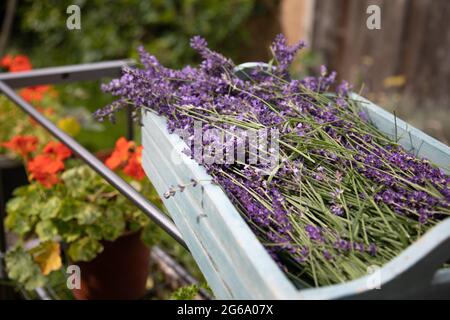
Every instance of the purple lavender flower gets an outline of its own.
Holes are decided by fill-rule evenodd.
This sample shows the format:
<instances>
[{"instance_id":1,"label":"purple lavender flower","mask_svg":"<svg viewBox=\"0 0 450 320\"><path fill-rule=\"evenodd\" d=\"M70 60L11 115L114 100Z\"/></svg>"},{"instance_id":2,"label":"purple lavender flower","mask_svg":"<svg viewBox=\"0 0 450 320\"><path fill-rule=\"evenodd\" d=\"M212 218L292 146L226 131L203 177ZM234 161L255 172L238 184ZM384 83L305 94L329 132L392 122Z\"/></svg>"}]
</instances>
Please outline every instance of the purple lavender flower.
<instances>
[{"instance_id":1,"label":"purple lavender flower","mask_svg":"<svg viewBox=\"0 0 450 320\"><path fill-rule=\"evenodd\" d=\"M331 253L327 250L323 250L323 253L322 251L324 258L325 256L325 259L329 261L333 260L333 257Z\"/></svg>"},{"instance_id":2,"label":"purple lavender flower","mask_svg":"<svg viewBox=\"0 0 450 320\"><path fill-rule=\"evenodd\" d=\"M288 68L292 62L298 50L299 50L306 46L303 40L292 46L288 46L286 38L282 34L278 34L272 44L271 48L278 63L277 69L277 73L284 75L287 73Z\"/></svg>"},{"instance_id":3,"label":"purple lavender flower","mask_svg":"<svg viewBox=\"0 0 450 320\"><path fill-rule=\"evenodd\" d=\"M371 243L368 248L367 250L370 255L372 256L376 256L377 254L377 246L373 243Z\"/></svg>"},{"instance_id":4,"label":"purple lavender flower","mask_svg":"<svg viewBox=\"0 0 450 320\"><path fill-rule=\"evenodd\" d=\"M354 242L353 245L353 249L360 252L360 253L364 253L365 249L364 244L360 242Z\"/></svg>"},{"instance_id":5,"label":"purple lavender flower","mask_svg":"<svg viewBox=\"0 0 450 320\"><path fill-rule=\"evenodd\" d=\"M347 81L343 80L337 87L337 92L340 97L344 97L348 95L349 91L353 88L352 87Z\"/></svg>"},{"instance_id":6,"label":"purple lavender flower","mask_svg":"<svg viewBox=\"0 0 450 320\"><path fill-rule=\"evenodd\" d=\"M330 211L334 214L338 216L342 216L344 212L342 206L337 204L333 204L330 208Z\"/></svg>"},{"instance_id":7,"label":"purple lavender flower","mask_svg":"<svg viewBox=\"0 0 450 320\"><path fill-rule=\"evenodd\" d=\"M324 169L325 170L322 166L318 166L320 167L317 167L315 175L314 173L314 178L319 181L323 181L326 177L325 173Z\"/></svg>"},{"instance_id":8,"label":"purple lavender flower","mask_svg":"<svg viewBox=\"0 0 450 320\"><path fill-rule=\"evenodd\" d=\"M307 232L310 239L315 241L322 242L324 241L324 239L322 235L321 229L312 225L308 225L305 227L305 231Z\"/></svg>"},{"instance_id":9,"label":"purple lavender flower","mask_svg":"<svg viewBox=\"0 0 450 320\"><path fill-rule=\"evenodd\" d=\"M337 188L333 191L332 191L330 195L335 199L339 198L340 196L344 191L342 189L338 188Z\"/></svg>"}]
</instances>

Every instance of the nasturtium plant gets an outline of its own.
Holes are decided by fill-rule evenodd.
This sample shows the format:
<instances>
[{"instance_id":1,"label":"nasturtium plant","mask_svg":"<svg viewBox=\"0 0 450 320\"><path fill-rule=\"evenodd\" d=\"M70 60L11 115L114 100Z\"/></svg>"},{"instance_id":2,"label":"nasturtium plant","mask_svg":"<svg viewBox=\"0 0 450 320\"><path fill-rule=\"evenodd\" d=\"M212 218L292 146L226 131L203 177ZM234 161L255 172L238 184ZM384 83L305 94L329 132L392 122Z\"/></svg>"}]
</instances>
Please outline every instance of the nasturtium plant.
<instances>
[{"instance_id":1,"label":"nasturtium plant","mask_svg":"<svg viewBox=\"0 0 450 320\"><path fill-rule=\"evenodd\" d=\"M38 140L40 144L46 144L50 139L49 134L41 126L36 126L32 119L26 115L23 111L5 96L0 96L0 154L7 154L12 157L16 156L5 145L6 142L16 136L28 136L32 135L34 139ZM54 120L53 114L49 119Z\"/></svg>"},{"instance_id":2,"label":"nasturtium plant","mask_svg":"<svg viewBox=\"0 0 450 320\"><path fill-rule=\"evenodd\" d=\"M20 240L6 255L6 264L10 278L22 284L27 289L32 289L45 284L46 276L52 271L60 269L62 265L59 241L67 248L65 252L69 262L89 261L95 258L103 249L103 241L114 241L125 233L140 232L144 243L151 245L154 238L150 235L155 227L145 215L123 196L86 165L81 165L74 159L60 176L60 182L48 188L36 182L15 189L14 198L7 203L7 216L5 220L6 228L16 234ZM145 194L154 194L154 190L148 180L144 179L140 181L132 180L132 185ZM38 245L30 249L25 249L24 243L33 238Z\"/></svg>"},{"instance_id":3,"label":"nasturtium plant","mask_svg":"<svg viewBox=\"0 0 450 320\"><path fill-rule=\"evenodd\" d=\"M24 249L22 246L17 246L8 252L5 258L6 266L8 270L8 276L12 279L24 285L25 289L30 290L44 285L46 281L45 277L40 270L39 265L33 258L32 254Z\"/></svg>"},{"instance_id":4,"label":"nasturtium plant","mask_svg":"<svg viewBox=\"0 0 450 320\"><path fill-rule=\"evenodd\" d=\"M200 288L200 286L196 284L191 284L193 285L189 285L181 287L174 291L170 297L170 300L194 300L197 295L198 295Z\"/></svg>"},{"instance_id":5,"label":"nasturtium plant","mask_svg":"<svg viewBox=\"0 0 450 320\"><path fill-rule=\"evenodd\" d=\"M22 111L19 107L5 96L0 96L0 154L10 157L18 157L26 159L27 154L41 148L51 140L51 135L33 119ZM48 85L39 85L20 89L18 92L22 99L34 106L37 111L56 124L63 131L72 136L77 136L80 132L81 128L90 126L83 113L87 111L83 108L79 108L75 110L66 108L63 104L55 87ZM0 72L4 71L8 72L27 71L32 69L31 63L27 56L21 55L12 55L8 54L0 58Z\"/></svg>"}]
</instances>

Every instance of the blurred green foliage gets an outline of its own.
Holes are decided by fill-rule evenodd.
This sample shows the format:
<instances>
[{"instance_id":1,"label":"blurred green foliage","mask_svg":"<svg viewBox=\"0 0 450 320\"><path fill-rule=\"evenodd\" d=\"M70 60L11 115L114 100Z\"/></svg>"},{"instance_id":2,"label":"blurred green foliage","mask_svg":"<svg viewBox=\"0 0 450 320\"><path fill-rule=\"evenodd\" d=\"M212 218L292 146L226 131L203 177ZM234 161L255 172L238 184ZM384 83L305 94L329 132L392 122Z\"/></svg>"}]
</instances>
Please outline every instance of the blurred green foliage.
<instances>
[{"instance_id":1,"label":"blurred green foliage","mask_svg":"<svg viewBox=\"0 0 450 320\"><path fill-rule=\"evenodd\" d=\"M257 6L254 0L154 0L150 1L134 0L119 0L115 1L93 0L51 0L43 1L23 0L18 6L11 44L18 48L26 48L34 63L39 66L60 65L96 61L134 56L138 46L143 44L148 51L158 56L162 63L175 67L196 61L195 53L189 49L189 38L199 33L207 39L212 48L220 48L221 52L233 58L239 58L240 44L249 37L243 26ZM81 10L81 30L67 30L66 25L67 14L65 9L72 4L78 5Z\"/></svg>"},{"instance_id":2,"label":"blurred green foliage","mask_svg":"<svg viewBox=\"0 0 450 320\"><path fill-rule=\"evenodd\" d=\"M185 286L178 288L175 292L174 291L170 297L170 300L194 300L197 295L198 295L200 287L194 284L192 285Z\"/></svg>"},{"instance_id":3,"label":"blurred green foliage","mask_svg":"<svg viewBox=\"0 0 450 320\"><path fill-rule=\"evenodd\" d=\"M14 25L8 46L8 52L20 52L29 56L35 68L109 60L114 59L137 58L137 47L142 45L165 65L172 67L177 67L198 62L198 56L189 46L189 39L194 35L200 34L207 39L211 47L238 61L245 53L241 45L251 40L246 27L251 18L265 11L265 1L259 2L252 0L117 0L113 1L97 0L47 0L43 1L23 0L18 3L14 20ZM81 83L57 86L63 104L69 106L82 106L93 111L111 102L113 98L100 92L99 81L89 83ZM117 126L106 123L104 132L83 131L77 139L92 151L112 147L116 139L125 133L124 119L123 115L118 118ZM70 16L66 12L67 7L72 4L79 5L81 13L81 30L67 30L66 19Z\"/></svg>"}]
</instances>

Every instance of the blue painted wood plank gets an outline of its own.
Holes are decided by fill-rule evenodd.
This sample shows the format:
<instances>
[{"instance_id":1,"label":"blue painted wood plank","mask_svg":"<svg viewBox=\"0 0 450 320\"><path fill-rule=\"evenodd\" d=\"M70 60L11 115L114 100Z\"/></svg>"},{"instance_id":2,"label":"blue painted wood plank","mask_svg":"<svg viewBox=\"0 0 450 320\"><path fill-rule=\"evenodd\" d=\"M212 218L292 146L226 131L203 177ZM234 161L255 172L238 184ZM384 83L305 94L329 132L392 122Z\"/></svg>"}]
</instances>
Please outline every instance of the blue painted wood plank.
<instances>
[{"instance_id":1,"label":"blue painted wood plank","mask_svg":"<svg viewBox=\"0 0 450 320\"><path fill-rule=\"evenodd\" d=\"M189 230L194 233L197 240L204 245L202 246L207 248L210 259L216 267L215 269L220 273L220 278L228 282L233 292L238 292L240 296L232 296L235 298L249 297L245 287L241 281L232 281L240 277L240 275L229 255L222 254L226 251L221 243L217 238L217 234L210 231L208 223L210 217L200 217L202 209L198 204L189 197L192 188L188 188L182 193L178 192L175 196L163 200L166 206L177 207L177 212L181 212L186 224L189 224ZM185 182L168 165L159 149L161 147L161 139L156 145L155 141L144 132L145 137L147 144L153 148L151 150L153 162L158 163L158 171L163 175L166 182L161 192L161 195L171 187ZM172 210L171 212L175 220L176 218ZM197 250L197 247L193 247L192 250ZM226 272L221 271L226 267Z\"/></svg>"},{"instance_id":2,"label":"blue painted wood plank","mask_svg":"<svg viewBox=\"0 0 450 320\"><path fill-rule=\"evenodd\" d=\"M218 271L215 267L215 263L210 260L208 252L196 237L189 226L189 225L183 217L182 211L177 207L175 203L165 203L166 207L171 213L171 215L178 228L182 234L184 239L188 244L192 254L200 269L207 280L209 285L217 297L221 299L233 299L233 294L231 291L220 277ZM143 168L157 190L162 190L165 188L166 184L163 178L158 174L159 170L155 167L153 167L152 161L148 159L144 153L143 155Z\"/></svg>"}]
</instances>

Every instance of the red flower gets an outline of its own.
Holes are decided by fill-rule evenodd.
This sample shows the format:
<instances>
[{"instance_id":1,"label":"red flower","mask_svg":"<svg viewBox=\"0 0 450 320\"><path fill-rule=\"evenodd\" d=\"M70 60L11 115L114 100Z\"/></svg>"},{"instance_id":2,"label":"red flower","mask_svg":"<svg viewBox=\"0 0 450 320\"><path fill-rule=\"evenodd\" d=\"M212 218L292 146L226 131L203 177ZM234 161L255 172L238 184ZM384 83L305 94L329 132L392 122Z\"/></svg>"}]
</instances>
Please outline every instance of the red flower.
<instances>
[{"instance_id":1,"label":"red flower","mask_svg":"<svg viewBox=\"0 0 450 320\"><path fill-rule=\"evenodd\" d=\"M44 187L49 188L60 181L59 180L57 173L64 170L64 163L59 159L53 155L47 154L43 154L37 156L28 163L28 169L30 173L30 178L35 180L42 184Z\"/></svg>"},{"instance_id":2,"label":"red flower","mask_svg":"<svg viewBox=\"0 0 450 320\"><path fill-rule=\"evenodd\" d=\"M44 154L53 155L58 160L62 161L68 158L72 155L72 151L70 149L60 142L50 141L44 148L43 150Z\"/></svg>"},{"instance_id":3,"label":"red flower","mask_svg":"<svg viewBox=\"0 0 450 320\"><path fill-rule=\"evenodd\" d=\"M58 173L65 168L63 161L72 155L72 151L63 144L59 142L51 141L43 148L43 153L37 156L28 162L28 170L30 174L30 179L35 180L42 184L44 187L49 188L58 183L59 181Z\"/></svg>"},{"instance_id":4,"label":"red flower","mask_svg":"<svg viewBox=\"0 0 450 320\"><path fill-rule=\"evenodd\" d=\"M49 91L50 87L51 86L45 85L40 85L42 86L37 86L25 88L19 91L20 96L26 101L31 103L32 102L39 102L43 99L45 94Z\"/></svg>"},{"instance_id":5,"label":"red flower","mask_svg":"<svg viewBox=\"0 0 450 320\"><path fill-rule=\"evenodd\" d=\"M50 155L42 154L37 156L28 163L28 168L30 172L43 172L52 174L63 170L64 168L64 163L59 159Z\"/></svg>"},{"instance_id":6,"label":"red flower","mask_svg":"<svg viewBox=\"0 0 450 320\"><path fill-rule=\"evenodd\" d=\"M136 148L135 152L132 154L127 164L124 168L124 173L129 176L137 180L141 180L145 177L145 173L142 167L142 146Z\"/></svg>"},{"instance_id":7,"label":"red flower","mask_svg":"<svg viewBox=\"0 0 450 320\"><path fill-rule=\"evenodd\" d=\"M127 141L123 136L117 140L114 151L108 159L106 159L105 164L112 170L116 169L124 165L123 171L125 174L137 180L141 180L145 177L145 173L142 167L142 146L137 147L133 141Z\"/></svg>"},{"instance_id":8,"label":"red flower","mask_svg":"<svg viewBox=\"0 0 450 320\"><path fill-rule=\"evenodd\" d=\"M0 67L4 68L9 69L13 61L13 57L10 55L5 55L0 61Z\"/></svg>"},{"instance_id":9,"label":"red flower","mask_svg":"<svg viewBox=\"0 0 450 320\"><path fill-rule=\"evenodd\" d=\"M17 135L19 136L15 136L9 141L2 143L2 146L11 150L17 153L23 157L27 157L29 153L36 151L38 140L36 137L32 136L23 136Z\"/></svg>"},{"instance_id":10,"label":"red flower","mask_svg":"<svg viewBox=\"0 0 450 320\"><path fill-rule=\"evenodd\" d=\"M40 171L36 171L36 172L31 173L31 179L33 179L37 181L46 188L50 188L60 182L59 176L56 174L52 174Z\"/></svg>"},{"instance_id":11,"label":"red flower","mask_svg":"<svg viewBox=\"0 0 450 320\"><path fill-rule=\"evenodd\" d=\"M32 66L28 57L24 55L16 55L12 60L9 66L9 70L10 72L14 72L27 71L32 69Z\"/></svg>"},{"instance_id":12,"label":"red flower","mask_svg":"<svg viewBox=\"0 0 450 320\"><path fill-rule=\"evenodd\" d=\"M112 170L116 169L117 168L123 164L127 162L131 154L131 152L134 148L135 146L134 142L130 141L128 141L123 137L122 137L117 140L115 147L115 149L111 155L105 162L106 165Z\"/></svg>"}]
</instances>

